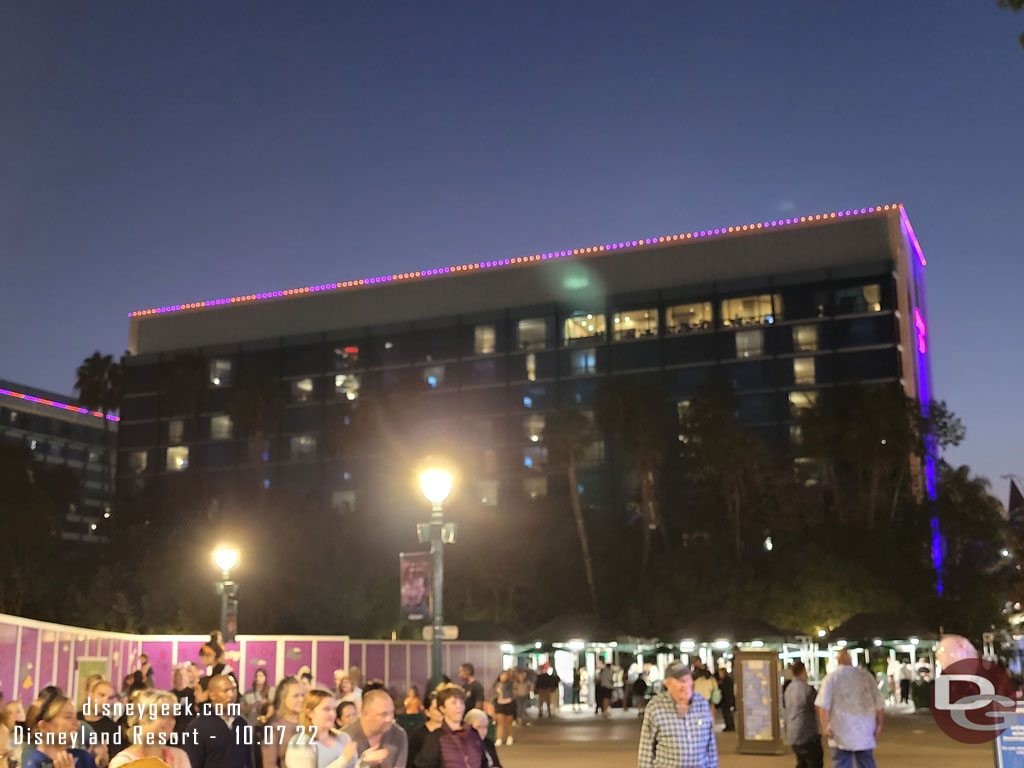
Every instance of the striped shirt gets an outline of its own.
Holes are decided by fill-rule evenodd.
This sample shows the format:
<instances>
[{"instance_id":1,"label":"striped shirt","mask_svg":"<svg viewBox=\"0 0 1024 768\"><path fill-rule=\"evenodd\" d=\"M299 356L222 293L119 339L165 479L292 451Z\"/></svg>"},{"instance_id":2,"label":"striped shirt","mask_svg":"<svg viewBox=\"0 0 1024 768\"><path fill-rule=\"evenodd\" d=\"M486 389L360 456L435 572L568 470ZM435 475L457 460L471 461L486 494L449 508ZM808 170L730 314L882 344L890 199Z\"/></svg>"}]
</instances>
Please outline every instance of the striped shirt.
<instances>
[{"instance_id":1,"label":"striped shirt","mask_svg":"<svg viewBox=\"0 0 1024 768\"><path fill-rule=\"evenodd\" d=\"M638 768L718 768L718 757L711 710L708 700L698 693L693 693L687 715L680 714L669 692L665 691L653 698L646 706L638 753Z\"/></svg>"}]
</instances>

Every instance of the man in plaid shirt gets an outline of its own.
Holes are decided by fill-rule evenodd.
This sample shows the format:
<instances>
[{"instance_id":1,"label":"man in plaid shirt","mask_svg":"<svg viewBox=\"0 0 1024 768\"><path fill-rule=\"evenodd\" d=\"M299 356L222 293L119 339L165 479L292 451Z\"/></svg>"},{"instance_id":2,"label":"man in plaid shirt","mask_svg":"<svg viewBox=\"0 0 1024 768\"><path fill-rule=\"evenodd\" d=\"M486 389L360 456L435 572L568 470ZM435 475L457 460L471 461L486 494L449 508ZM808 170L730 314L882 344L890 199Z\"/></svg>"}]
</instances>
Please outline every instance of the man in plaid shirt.
<instances>
[{"instance_id":1,"label":"man in plaid shirt","mask_svg":"<svg viewBox=\"0 0 1024 768\"><path fill-rule=\"evenodd\" d=\"M690 669L680 662L674 662L666 668L664 680L666 690L652 699L646 707L638 752L638 768L718 768L718 758L711 709L708 700L693 690L693 679Z\"/></svg>"}]
</instances>

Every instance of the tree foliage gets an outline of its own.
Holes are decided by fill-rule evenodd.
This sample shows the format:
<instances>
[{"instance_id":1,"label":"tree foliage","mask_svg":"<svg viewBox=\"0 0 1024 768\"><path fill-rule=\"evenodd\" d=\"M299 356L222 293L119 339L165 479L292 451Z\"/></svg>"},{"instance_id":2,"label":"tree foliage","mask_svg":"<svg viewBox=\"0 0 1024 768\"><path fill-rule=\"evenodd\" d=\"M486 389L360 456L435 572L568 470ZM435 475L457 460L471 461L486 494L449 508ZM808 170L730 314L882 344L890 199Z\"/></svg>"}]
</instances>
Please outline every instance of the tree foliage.
<instances>
[{"instance_id":1,"label":"tree foliage","mask_svg":"<svg viewBox=\"0 0 1024 768\"><path fill-rule=\"evenodd\" d=\"M457 542L446 548L446 620L489 623L515 631L530 629L560 613L590 611L632 633L656 636L708 611L744 613L804 632L837 625L858 612L902 611L934 626L976 635L1001 621L1002 595L1017 582L1002 547L1018 549L986 484L965 468L939 467L934 502L923 491L923 460L962 440L964 427L943 403L931 403L926 411L895 387L851 386L825 390L800 421L803 441L789 447L775 435L748 431L737 418L739 400L726 381L710 381L679 408L654 382L636 376L603 382L594 400L594 417L573 408L548 414L541 439L549 454L548 497L529 499L509 455L498 505L481 504L477 484L490 476L482 456L500 447L463 424L456 432L434 416L423 380L410 375L386 390L363 389L357 402L325 402L321 472L352 471L355 507L331 505L319 483L292 482L288 492L256 482L226 489L210 474L185 471L121 489L109 542L86 551L59 540L62 515L79 490L73 478L53 474L27 451L0 450L0 509L13 542L8 578L0 582L0 609L51 621L147 632L202 632L218 621L210 543L228 537L240 546L240 624L245 632L416 637L419 629L399 620L397 553L418 549L414 526L430 513L415 483L415 468L426 452L447 454L463 470L444 514L459 525ZM239 369L226 399L238 440L279 440L285 403L278 381ZM165 394L178 415L198 413L207 375L202 359L177 361ZM614 493L606 500L580 494L581 478L602 439ZM935 516L945 536L944 595L936 595L929 524ZM241 464L239 478L261 462Z\"/></svg>"}]
</instances>

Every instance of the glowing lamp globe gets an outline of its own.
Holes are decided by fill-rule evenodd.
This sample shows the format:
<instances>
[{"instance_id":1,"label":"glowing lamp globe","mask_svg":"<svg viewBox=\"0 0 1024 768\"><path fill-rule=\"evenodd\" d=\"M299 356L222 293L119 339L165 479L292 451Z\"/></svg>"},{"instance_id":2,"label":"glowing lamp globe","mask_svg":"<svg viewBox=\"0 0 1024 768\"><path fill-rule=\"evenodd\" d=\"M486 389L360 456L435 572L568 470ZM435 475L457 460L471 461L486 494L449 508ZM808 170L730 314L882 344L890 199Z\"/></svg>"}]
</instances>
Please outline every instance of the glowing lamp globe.
<instances>
[{"instance_id":1,"label":"glowing lamp globe","mask_svg":"<svg viewBox=\"0 0 1024 768\"><path fill-rule=\"evenodd\" d=\"M423 471L419 477L421 489L425 498L435 506L439 506L449 497L453 483L452 473L439 468L431 468Z\"/></svg>"},{"instance_id":2,"label":"glowing lamp globe","mask_svg":"<svg viewBox=\"0 0 1024 768\"><path fill-rule=\"evenodd\" d=\"M238 551L232 548L226 547L217 549L214 553L214 559L218 567L223 571L230 571L237 564L239 557Z\"/></svg>"}]
</instances>

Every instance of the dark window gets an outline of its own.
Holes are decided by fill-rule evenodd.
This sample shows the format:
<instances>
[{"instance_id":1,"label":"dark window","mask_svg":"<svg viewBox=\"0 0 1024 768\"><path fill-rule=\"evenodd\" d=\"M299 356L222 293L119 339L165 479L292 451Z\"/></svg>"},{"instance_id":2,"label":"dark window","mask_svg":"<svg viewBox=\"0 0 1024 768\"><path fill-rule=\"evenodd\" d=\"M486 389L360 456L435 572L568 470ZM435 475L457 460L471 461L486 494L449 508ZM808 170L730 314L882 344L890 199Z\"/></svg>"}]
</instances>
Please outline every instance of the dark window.
<instances>
[{"instance_id":1,"label":"dark window","mask_svg":"<svg viewBox=\"0 0 1024 768\"><path fill-rule=\"evenodd\" d=\"M666 385L672 395L681 396L690 396L708 380L713 369L711 366L696 367L677 369L666 371Z\"/></svg>"},{"instance_id":2,"label":"dark window","mask_svg":"<svg viewBox=\"0 0 1024 768\"><path fill-rule=\"evenodd\" d=\"M871 351L843 353L835 355L834 359L836 367L836 381L883 379L894 379L900 377L899 354L893 349L885 349Z\"/></svg>"},{"instance_id":3,"label":"dark window","mask_svg":"<svg viewBox=\"0 0 1024 768\"><path fill-rule=\"evenodd\" d=\"M616 345L611 348L612 369L616 371L657 367L660 362L660 347L658 341L650 341L624 345Z\"/></svg>"},{"instance_id":4,"label":"dark window","mask_svg":"<svg viewBox=\"0 0 1024 768\"><path fill-rule=\"evenodd\" d=\"M304 346L286 347L284 351L284 371L286 376L293 376L307 374L315 374L323 371L323 348L319 345L302 345Z\"/></svg>"},{"instance_id":5,"label":"dark window","mask_svg":"<svg viewBox=\"0 0 1024 768\"><path fill-rule=\"evenodd\" d=\"M834 325L837 347L865 346L894 343L895 339L893 318L888 315L835 321Z\"/></svg>"},{"instance_id":6,"label":"dark window","mask_svg":"<svg viewBox=\"0 0 1024 768\"><path fill-rule=\"evenodd\" d=\"M703 333L690 336L668 339L664 342L666 364L680 364L712 361L716 360L715 347L716 334Z\"/></svg>"}]
</instances>

